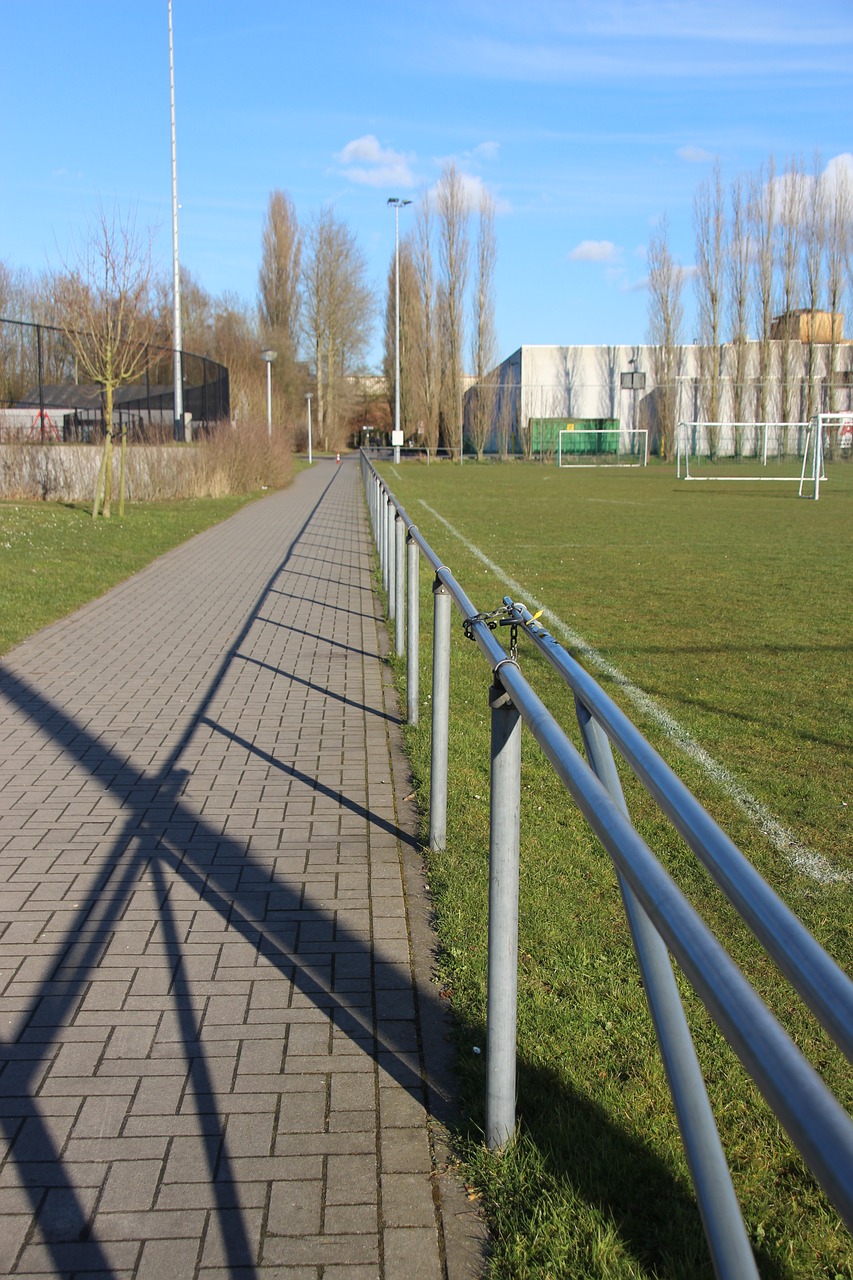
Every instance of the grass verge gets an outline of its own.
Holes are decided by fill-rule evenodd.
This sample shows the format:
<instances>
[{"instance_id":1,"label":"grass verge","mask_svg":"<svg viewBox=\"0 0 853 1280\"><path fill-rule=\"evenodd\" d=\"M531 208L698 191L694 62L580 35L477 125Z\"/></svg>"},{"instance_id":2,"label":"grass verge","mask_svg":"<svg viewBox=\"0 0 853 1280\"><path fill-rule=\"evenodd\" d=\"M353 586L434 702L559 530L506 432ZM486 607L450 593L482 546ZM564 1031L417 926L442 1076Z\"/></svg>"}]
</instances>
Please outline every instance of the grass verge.
<instances>
[{"instance_id":1,"label":"grass verge","mask_svg":"<svg viewBox=\"0 0 853 1280\"><path fill-rule=\"evenodd\" d=\"M422 467L383 468L392 489L480 609L495 608L507 585L471 551L477 548L552 609L636 685L649 693L752 795L806 844L847 874L851 869L848 816L853 737L848 657L853 624L846 549L853 497L853 468L836 468L819 504L796 500L796 486L679 484L666 467L644 473L574 472L538 467ZM712 1271L611 865L527 733L523 741L518 1040L518 1140L501 1156L491 1156L481 1142L485 1035L488 820L488 671L454 614L451 690L450 790L447 852L427 860L442 941L437 978L457 1014L460 1078L470 1126L461 1138L471 1180L479 1187L493 1235L492 1276L542 1280L558 1277L711 1277ZM679 978L691 1027L762 1277L853 1277L851 1239L699 1001ZM841 965L850 968L853 921L849 883L822 884L797 871L719 781L631 702L622 683L588 666ZM842 1101L852 1103L849 1068L652 803L624 776L631 813L645 838ZM428 813L430 626L422 626L420 726L405 730L422 814ZM522 668L575 741L572 709L561 685L534 652L521 650ZM421 576L421 617L431 618L430 574ZM433 512L460 530L460 541Z\"/></svg>"},{"instance_id":2,"label":"grass verge","mask_svg":"<svg viewBox=\"0 0 853 1280\"><path fill-rule=\"evenodd\" d=\"M252 500L252 495L128 505L124 519L92 520L90 506L36 502L0 502L0 653L4 653L29 635L98 596L173 547L227 517Z\"/></svg>"}]
</instances>

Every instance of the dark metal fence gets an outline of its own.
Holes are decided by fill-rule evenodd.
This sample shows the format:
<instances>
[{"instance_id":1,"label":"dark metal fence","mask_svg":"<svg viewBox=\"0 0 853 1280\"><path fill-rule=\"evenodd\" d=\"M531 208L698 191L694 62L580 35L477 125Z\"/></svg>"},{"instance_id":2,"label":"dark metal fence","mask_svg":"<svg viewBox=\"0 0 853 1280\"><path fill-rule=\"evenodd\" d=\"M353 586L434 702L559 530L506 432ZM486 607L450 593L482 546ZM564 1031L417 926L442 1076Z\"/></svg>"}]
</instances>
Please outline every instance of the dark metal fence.
<instances>
[{"instance_id":1,"label":"dark metal fence","mask_svg":"<svg viewBox=\"0 0 853 1280\"><path fill-rule=\"evenodd\" d=\"M757 1280L758 1274L670 960L674 958L848 1226L853 1228L853 1122L632 824L612 755L614 746L836 1044L853 1062L853 984L593 678L524 608L505 596L501 618L545 657L572 689L585 760L522 674L515 651L507 652L494 635L495 618L479 611L362 453L362 472L398 656L406 656L407 718L417 723L419 672L419 556L435 573L431 707L430 846L441 851L446 843L451 608L454 603L490 667L491 742L486 1137L492 1149L505 1145L515 1129L517 955L522 721L528 728L613 861L715 1271L728 1280Z\"/></svg>"},{"instance_id":2,"label":"dark metal fence","mask_svg":"<svg viewBox=\"0 0 853 1280\"><path fill-rule=\"evenodd\" d=\"M86 443L102 439L105 431L102 389L80 381L74 351L66 333L57 327L0 318L0 409L15 410L0 427L0 438L64 441ZM127 427L129 438L147 442L174 437L173 350L151 345L144 376L136 383L118 388L114 396L113 429ZM214 360L189 352L181 352L184 415L190 414L193 433L230 418L230 390L228 369Z\"/></svg>"}]
</instances>

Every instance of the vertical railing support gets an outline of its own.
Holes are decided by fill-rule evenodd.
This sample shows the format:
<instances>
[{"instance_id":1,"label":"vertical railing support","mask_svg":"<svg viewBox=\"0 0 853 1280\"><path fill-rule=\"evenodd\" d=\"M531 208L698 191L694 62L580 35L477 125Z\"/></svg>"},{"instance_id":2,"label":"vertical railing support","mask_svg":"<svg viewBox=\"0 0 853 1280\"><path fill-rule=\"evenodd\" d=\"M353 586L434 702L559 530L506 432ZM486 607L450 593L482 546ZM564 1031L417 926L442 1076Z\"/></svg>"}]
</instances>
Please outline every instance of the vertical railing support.
<instances>
[{"instance_id":1,"label":"vertical railing support","mask_svg":"<svg viewBox=\"0 0 853 1280\"><path fill-rule=\"evenodd\" d=\"M518 964L518 904L520 839L521 717L501 686L497 673L488 698L491 711L491 766L488 953L486 1136L488 1147L493 1150L504 1146L515 1131L517 970Z\"/></svg>"},{"instance_id":2,"label":"vertical railing support","mask_svg":"<svg viewBox=\"0 0 853 1280\"><path fill-rule=\"evenodd\" d=\"M406 547L407 561L406 587L407 591L406 649L407 657L406 677L407 699L407 720L410 725L418 725L419 685L419 549L413 537L409 534Z\"/></svg>"},{"instance_id":3,"label":"vertical railing support","mask_svg":"<svg viewBox=\"0 0 853 1280\"><path fill-rule=\"evenodd\" d=\"M394 615L396 620L395 633L395 652L398 657L402 657L405 651L405 631L406 611L405 602L406 532L404 520L396 513L394 522L395 540L395 580L394 584L395 602L395 608Z\"/></svg>"},{"instance_id":4,"label":"vertical railing support","mask_svg":"<svg viewBox=\"0 0 853 1280\"><path fill-rule=\"evenodd\" d=\"M442 852L446 846L449 720L450 652L450 625L452 601L448 591L437 576L433 585L434 605L430 790L430 849Z\"/></svg>"},{"instance_id":5,"label":"vertical railing support","mask_svg":"<svg viewBox=\"0 0 853 1280\"><path fill-rule=\"evenodd\" d=\"M388 532L389 508L386 496L380 488L379 495L379 542L383 589L387 595L388 587Z\"/></svg>"},{"instance_id":6,"label":"vertical railing support","mask_svg":"<svg viewBox=\"0 0 853 1280\"><path fill-rule=\"evenodd\" d=\"M732 1182L665 943L624 878L616 873L662 1058L716 1275L734 1280L759 1280L754 1258ZM628 817L628 811L608 737L582 702L575 698L577 717L588 761L619 809Z\"/></svg>"},{"instance_id":7,"label":"vertical railing support","mask_svg":"<svg viewBox=\"0 0 853 1280\"><path fill-rule=\"evenodd\" d=\"M386 500L387 510L387 526L386 530L388 567L388 579L386 586L388 617L392 622L395 618L397 593L396 588L396 512L389 496Z\"/></svg>"}]
</instances>

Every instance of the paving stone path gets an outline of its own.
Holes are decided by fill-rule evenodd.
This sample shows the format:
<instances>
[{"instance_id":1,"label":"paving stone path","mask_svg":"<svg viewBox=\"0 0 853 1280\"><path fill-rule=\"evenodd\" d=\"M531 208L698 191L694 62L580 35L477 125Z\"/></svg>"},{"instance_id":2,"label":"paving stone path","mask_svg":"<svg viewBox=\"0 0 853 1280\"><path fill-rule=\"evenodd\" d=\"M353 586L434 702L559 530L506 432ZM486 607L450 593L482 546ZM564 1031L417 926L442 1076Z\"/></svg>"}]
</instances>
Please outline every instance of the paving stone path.
<instances>
[{"instance_id":1,"label":"paving stone path","mask_svg":"<svg viewBox=\"0 0 853 1280\"><path fill-rule=\"evenodd\" d=\"M455 1280L482 1274L482 1231L445 1159L442 1125L451 1094L445 1023L429 979L431 938L396 699L383 658L388 643L371 582L371 549L356 463L319 462L286 492L271 496L172 552L78 613L31 638L0 663L0 1275L117 1278L278 1276L302 1280Z\"/></svg>"}]
</instances>

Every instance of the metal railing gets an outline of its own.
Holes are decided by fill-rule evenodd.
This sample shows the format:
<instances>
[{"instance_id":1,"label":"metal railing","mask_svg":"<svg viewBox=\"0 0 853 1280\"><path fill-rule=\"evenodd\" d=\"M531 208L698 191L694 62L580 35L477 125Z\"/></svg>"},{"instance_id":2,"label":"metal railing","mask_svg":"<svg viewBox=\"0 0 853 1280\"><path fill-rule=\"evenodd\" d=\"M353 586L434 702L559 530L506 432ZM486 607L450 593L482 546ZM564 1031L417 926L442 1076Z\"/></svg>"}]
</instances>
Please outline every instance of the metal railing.
<instances>
[{"instance_id":1,"label":"metal railing","mask_svg":"<svg viewBox=\"0 0 853 1280\"><path fill-rule=\"evenodd\" d=\"M517 961L521 773L520 728L524 722L613 861L715 1271L732 1280L758 1275L671 964L671 953L849 1228L853 1229L853 1122L632 825L612 754L613 745L847 1058L853 1061L853 985L608 695L524 607L505 596L501 619L531 641L572 690L586 761L521 673L513 644L509 654L494 635L495 615L481 615L363 453L362 475L394 632L394 653L406 659L407 721L417 724L419 692L419 556L434 570L434 595L429 842L434 851L446 847L451 605L460 611L467 636L476 641L490 668L491 750L486 1101L486 1140L493 1150L505 1144L515 1129Z\"/></svg>"}]
</instances>

